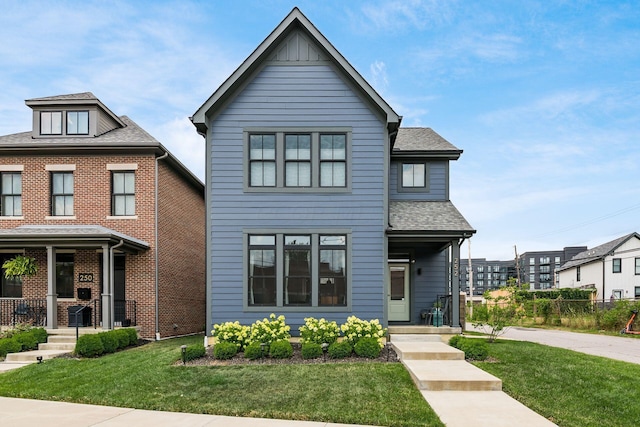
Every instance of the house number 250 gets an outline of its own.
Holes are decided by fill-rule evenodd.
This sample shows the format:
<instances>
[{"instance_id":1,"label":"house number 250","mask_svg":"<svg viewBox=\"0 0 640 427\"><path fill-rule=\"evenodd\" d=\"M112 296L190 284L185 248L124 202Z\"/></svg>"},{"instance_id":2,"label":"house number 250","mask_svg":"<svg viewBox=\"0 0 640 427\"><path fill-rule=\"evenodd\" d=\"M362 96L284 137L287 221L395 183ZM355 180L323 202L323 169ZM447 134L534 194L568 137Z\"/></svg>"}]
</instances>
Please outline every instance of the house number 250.
<instances>
[{"instance_id":1,"label":"house number 250","mask_svg":"<svg viewBox=\"0 0 640 427\"><path fill-rule=\"evenodd\" d=\"M82 283L91 283L94 281L92 273L79 273L78 281Z\"/></svg>"}]
</instances>

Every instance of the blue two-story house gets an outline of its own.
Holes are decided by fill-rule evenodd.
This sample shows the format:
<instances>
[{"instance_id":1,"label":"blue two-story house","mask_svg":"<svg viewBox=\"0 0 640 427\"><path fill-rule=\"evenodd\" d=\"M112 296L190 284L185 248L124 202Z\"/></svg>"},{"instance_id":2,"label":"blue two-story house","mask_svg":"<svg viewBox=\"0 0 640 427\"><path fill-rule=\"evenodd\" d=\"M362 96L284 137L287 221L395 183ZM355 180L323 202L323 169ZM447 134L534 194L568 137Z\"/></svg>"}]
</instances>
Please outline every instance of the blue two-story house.
<instances>
[{"instance_id":1,"label":"blue two-story house","mask_svg":"<svg viewBox=\"0 0 640 427\"><path fill-rule=\"evenodd\" d=\"M458 159L462 152L429 128L402 128L400 117L296 7L190 118L206 141L207 269L207 329L216 323L238 320L247 325L272 313L284 314L295 332L306 316L323 317L342 323L352 314L363 319L377 318L384 324L420 325L424 320L420 312L431 307L440 295L453 295L450 319L451 326L459 326L459 281L458 272L460 244L476 232L449 200L449 162Z\"/></svg>"}]
</instances>

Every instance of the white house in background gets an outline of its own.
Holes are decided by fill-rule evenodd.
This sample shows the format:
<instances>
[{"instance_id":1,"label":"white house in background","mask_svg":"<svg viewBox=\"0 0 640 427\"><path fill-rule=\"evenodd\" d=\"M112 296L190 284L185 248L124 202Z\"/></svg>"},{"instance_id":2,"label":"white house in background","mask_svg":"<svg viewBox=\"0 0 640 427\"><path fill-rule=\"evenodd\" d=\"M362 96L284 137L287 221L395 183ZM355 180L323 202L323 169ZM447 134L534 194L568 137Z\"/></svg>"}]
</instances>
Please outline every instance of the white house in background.
<instances>
[{"instance_id":1,"label":"white house in background","mask_svg":"<svg viewBox=\"0 0 640 427\"><path fill-rule=\"evenodd\" d=\"M613 297L617 299L627 299L640 298L640 235L634 232L578 254L561 266L558 272L560 288L592 288L597 290L597 298L601 300Z\"/></svg>"}]
</instances>

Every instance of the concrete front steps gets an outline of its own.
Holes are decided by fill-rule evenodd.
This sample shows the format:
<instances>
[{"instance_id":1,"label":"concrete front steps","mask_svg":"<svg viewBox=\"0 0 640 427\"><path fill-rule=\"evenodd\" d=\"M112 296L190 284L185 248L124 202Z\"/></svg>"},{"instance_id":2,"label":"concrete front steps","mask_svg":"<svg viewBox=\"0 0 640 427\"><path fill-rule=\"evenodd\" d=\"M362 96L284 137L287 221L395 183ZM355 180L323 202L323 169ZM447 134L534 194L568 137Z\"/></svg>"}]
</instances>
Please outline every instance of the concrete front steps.
<instances>
[{"instance_id":1,"label":"concrete front steps","mask_svg":"<svg viewBox=\"0 0 640 427\"><path fill-rule=\"evenodd\" d=\"M437 391L502 391L502 381L494 376L480 369L465 361L463 352L443 343L438 335L409 336L396 334L391 336L391 343L400 359L407 369L420 390Z\"/></svg>"},{"instance_id":2,"label":"concrete front steps","mask_svg":"<svg viewBox=\"0 0 640 427\"><path fill-rule=\"evenodd\" d=\"M56 330L48 330L48 339L46 343L42 343L38 345L38 350L27 351L23 352L6 354L5 363L36 363L41 356L43 361L49 359L62 355L71 353L74 351L76 343L75 328L72 332L66 329L60 329Z\"/></svg>"}]
</instances>

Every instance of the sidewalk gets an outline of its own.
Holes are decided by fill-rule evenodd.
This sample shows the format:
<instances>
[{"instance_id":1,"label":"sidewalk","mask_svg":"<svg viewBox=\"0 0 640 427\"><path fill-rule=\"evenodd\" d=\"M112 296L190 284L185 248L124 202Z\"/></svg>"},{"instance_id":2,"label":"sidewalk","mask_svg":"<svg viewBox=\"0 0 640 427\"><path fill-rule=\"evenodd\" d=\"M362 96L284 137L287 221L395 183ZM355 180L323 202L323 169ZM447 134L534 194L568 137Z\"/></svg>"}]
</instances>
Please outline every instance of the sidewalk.
<instances>
[{"instance_id":1,"label":"sidewalk","mask_svg":"<svg viewBox=\"0 0 640 427\"><path fill-rule=\"evenodd\" d=\"M272 419L231 417L225 416L183 413L142 410L81 404L0 397L0 418L2 426L39 427L131 427L225 427L233 425L235 427L370 427L320 422L292 421Z\"/></svg>"}]
</instances>

